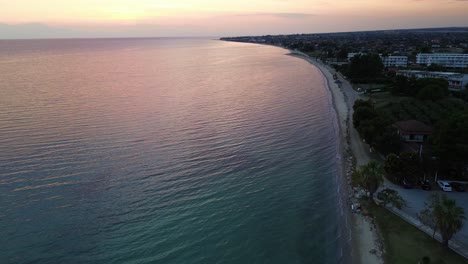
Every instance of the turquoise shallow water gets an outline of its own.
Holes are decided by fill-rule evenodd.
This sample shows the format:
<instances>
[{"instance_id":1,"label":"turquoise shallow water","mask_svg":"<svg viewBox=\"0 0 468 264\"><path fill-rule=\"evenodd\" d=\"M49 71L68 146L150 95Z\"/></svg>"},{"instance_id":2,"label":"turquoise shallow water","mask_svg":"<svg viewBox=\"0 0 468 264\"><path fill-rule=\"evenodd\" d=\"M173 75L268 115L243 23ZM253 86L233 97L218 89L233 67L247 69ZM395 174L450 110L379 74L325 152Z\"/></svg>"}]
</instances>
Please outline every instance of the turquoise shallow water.
<instances>
[{"instance_id":1,"label":"turquoise shallow water","mask_svg":"<svg viewBox=\"0 0 468 264\"><path fill-rule=\"evenodd\" d=\"M343 263L343 245L337 177L338 172L336 122L324 81L318 70L304 61L285 55L288 51L272 47L197 39L109 39L105 40L62 40L0 41L0 245L0 263Z\"/></svg>"}]
</instances>

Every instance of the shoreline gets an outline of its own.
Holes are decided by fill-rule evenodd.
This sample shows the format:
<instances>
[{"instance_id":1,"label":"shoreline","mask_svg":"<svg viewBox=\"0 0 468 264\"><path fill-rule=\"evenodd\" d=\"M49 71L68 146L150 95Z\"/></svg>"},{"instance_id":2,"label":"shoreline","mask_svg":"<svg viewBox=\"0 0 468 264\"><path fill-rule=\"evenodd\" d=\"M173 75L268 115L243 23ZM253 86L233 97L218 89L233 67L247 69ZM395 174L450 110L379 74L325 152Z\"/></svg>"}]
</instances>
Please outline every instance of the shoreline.
<instances>
[{"instance_id":1,"label":"shoreline","mask_svg":"<svg viewBox=\"0 0 468 264\"><path fill-rule=\"evenodd\" d=\"M348 92L354 93L349 82L341 76L337 78L342 82L341 88L334 82L333 73L337 73L320 62L313 59L307 55L300 52L290 50L290 56L302 59L313 65L321 72L324 83L329 93L338 128L337 134L338 138L338 164L340 166L337 177L339 188L342 192L339 197L340 203L344 209L341 216L344 217L345 231L350 232L347 234L343 233L346 244L346 249L350 252L346 255L344 255L345 263L384 263L382 256L382 246L373 221L368 217L351 212L350 208L351 204L350 198L352 198L354 194L351 184L351 175L354 168L355 158L353 146L362 143L356 141L350 136L351 120L350 116L352 107L351 103L359 97L356 93L355 98L349 98L343 89L348 89ZM366 158L358 157L357 164L359 165L367 163Z\"/></svg>"},{"instance_id":2,"label":"shoreline","mask_svg":"<svg viewBox=\"0 0 468 264\"><path fill-rule=\"evenodd\" d=\"M355 92L350 84L343 76L327 66L311 57L299 51L291 50L285 47L271 44L249 43L255 45L264 45L283 49L289 52L286 55L302 59L316 67L322 76L325 88L329 94L329 99L334 112L334 125L338 124L336 134L338 137L338 152L337 163L340 168L337 170L338 194L342 212L341 215L344 219L345 226L340 228L343 244L342 253L343 263L359 264L363 263L384 264L383 256L384 248L374 222L370 217L352 211L351 208L355 199L355 192L351 184L351 176L356 166L367 164L370 160L370 154L366 144L362 143L359 135L352 125L352 108L354 101L362 97ZM342 82L340 87L334 82L333 73L337 73L338 79Z\"/></svg>"}]
</instances>

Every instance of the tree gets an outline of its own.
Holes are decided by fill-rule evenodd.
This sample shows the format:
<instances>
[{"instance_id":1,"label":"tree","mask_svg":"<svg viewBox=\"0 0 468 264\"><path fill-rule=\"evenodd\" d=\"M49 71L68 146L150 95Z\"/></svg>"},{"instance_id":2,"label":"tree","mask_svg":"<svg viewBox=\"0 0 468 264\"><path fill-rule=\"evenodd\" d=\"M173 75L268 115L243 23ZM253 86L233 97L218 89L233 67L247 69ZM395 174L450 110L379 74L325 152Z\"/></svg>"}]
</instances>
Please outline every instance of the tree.
<instances>
[{"instance_id":1,"label":"tree","mask_svg":"<svg viewBox=\"0 0 468 264\"><path fill-rule=\"evenodd\" d=\"M362 166L354 172L354 176L358 184L362 186L365 190L369 192L369 197L372 201L374 194L380 185L383 181L382 174L383 170L380 164L375 161L371 161L367 164Z\"/></svg>"},{"instance_id":2,"label":"tree","mask_svg":"<svg viewBox=\"0 0 468 264\"><path fill-rule=\"evenodd\" d=\"M448 87L448 81L444 79L438 78L422 78L424 79L419 79L416 84L418 87L417 98L421 100L430 100L435 101L441 99L449 94Z\"/></svg>"},{"instance_id":3,"label":"tree","mask_svg":"<svg viewBox=\"0 0 468 264\"><path fill-rule=\"evenodd\" d=\"M337 59L341 60L345 60L347 59L348 51L346 48L342 48L342 50L341 48L337 54Z\"/></svg>"},{"instance_id":4,"label":"tree","mask_svg":"<svg viewBox=\"0 0 468 264\"><path fill-rule=\"evenodd\" d=\"M421 163L418 155L414 153L410 152L405 152L400 154L399 158L400 160L402 176L409 180L411 180L415 182L419 180L423 174Z\"/></svg>"},{"instance_id":5,"label":"tree","mask_svg":"<svg viewBox=\"0 0 468 264\"><path fill-rule=\"evenodd\" d=\"M463 226L463 221L465 218L464 213L464 209L456 205L456 201L452 199L447 198L445 194L441 195L437 194L433 194L430 198L429 203L426 204L426 208L420 212L419 217L421 221L422 218L424 224L428 225L433 228L434 232L439 231L441 235L442 239L442 244L444 247L448 247L448 243L455 233L457 233Z\"/></svg>"},{"instance_id":6,"label":"tree","mask_svg":"<svg viewBox=\"0 0 468 264\"><path fill-rule=\"evenodd\" d=\"M422 264L430 264L431 260L430 257L426 256L424 256L419 263Z\"/></svg>"},{"instance_id":7,"label":"tree","mask_svg":"<svg viewBox=\"0 0 468 264\"><path fill-rule=\"evenodd\" d=\"M410 83L408 78L404 76L400 75L397 75L393 81L393 85L391 91L392 95L396 96L399 95L405 95L410 86Z\"/></svg>"},{"instance_id":8,"label":"tree","mask_svg":"<svg viewBox=\"0 0 468 264\"><path fill-rule=\"evenodd\" d=\"M435 132L430 138L435 152L442 164L446 166L453 165L456 169L459 175L463 174L465 164L468 162L468 137L465 135L468 135L468 110L466 110L461 112L455 113L449 117L439 121L439 123Z\"/></svg>"},{"instance_id":9,"label":"tree","mask_svg":"<svg viewBox=\"0 0 468 264\"><path fill-rule=\"evenodd\" d=\"M365 139L369 144L369 145L374 146L379 137L383 136L387 125L388 125L388 119L386 119L382 116L377 113L375 113L376 116L370 119L368 119L362 120L357 128L358 132L359 132L361 137Z\"/></svg>"},{"instance_id":10,"label":"tree","mask_svg":"<svg viewBox=\"0 0 468 264\"><path fill-rule=\"evenodd\" d=\"M421 211L417 214L417 218L419 219L421 223L427 226L433 230L433 232L432 236L434 239L437 228L436 230L436 221L432 211L428 206L428 204L426 204L426 208Z\"/></svg>"},{"instance_id":11,"label":"tree","mask_svg":"<svg viewBox=\"0 0 468 264\"><path fill-rule=\"evenodd\" d=\"M384 68L382 61L379 55L375 54L371 54L367 55L357 55L352 58L349 67L349 76L354 82L361 81L366 81L373 80L381 76Z\"/></svg>"},{"instance_id":12,"label":"tree","mask_svg":"<svg viewBox=\"0 0 468 264\"><path fill-rule=\"evenodd\" d=\"M397 191L392 189L386 188L378 193L377 197L381 200L384 207L385 207L389 204L399 209L402 209L406 204L405 200L399 195Z\"/></svg>"},{"instance_id":13,"label":"tree","mask_svg":"<svg viewBox=\"0 0 468 264\"><path fill-rule=\"evenodd\" d=\"M401 162L399 158L396 154L392 153L387 156L387 157L384 164L384 169L388 176L390 176L389 178L396 182L400 179L402 170L401 172L402 167Z\"/></svg>"},{"instance_id":14,"label":"tree","mask_svg":"<svg viewBox=\"0 0 468 264\"><path fill-rule=\"evenodd\" d=\"M355 128L358 128L361 124L361 122L366 121L368 121L376 117L377 115L376 111L372 108L367 106L362 106L355 109L355 110L353 114L353 124Z\"/></svg>"},{"instance_id":15,"label":"tree","mask_svg":"<svg viewBox=\"0 0 468 264\"><path fill-rule=\"evenodd\" d=\"M433 63L432 63L428 66L427 70L430 71L436 71L440 72L445 71L445 67L441 65Z\"/></svg>"},{"instance_id":16,"label":"tree","mask_svg":"<svg viewBox=\"0 0 468 264\"><path fill-rule=\"evenodd\" d=\"M383 129L383 133L378 135L374 138L376 147L382 154L386 155L391 153L395 153L399 152L400 148L400 137L395 128L391 126L388 126ZM387 122L392 119L388 118L383 120Z\"/></svg>"},{"instance_id":17,"label":"tree","mask_svg":"<svg viewBox=\"0 0 468 264\"><path fill-rule=\"evenodd\" d=\"M353 109L355 112L358 108L363 107L368 107L373 109L374 107L371 101L369 100L365 100L359 99L355 101L353 105Z\"/></svg>"},{"instance_id":18,"label":"tree","mask_svg":"<svg viewBox=\"0 0 468 264\"><path fill-rule=\"evenodd\" d=\"M422 53L432 53L432 51L431 47L426 44L423 45L418 47L419 52Z\"/></svg>"},{"instance_id":19,"label":"tree","mask_svg":"<svg viewBox=\"0 0 468 264\"><path fill-rule=\"evenodd\" d=\"M354 111L353 116L353 124L363 139L372 146L378 147L380 151L385 153L394 151L397 146L399 149L399 136L389 128L391 121L384 112L375 109L371 101L357 100L353 106Z\"/></svg>"},{"instance_id":20,"label":"tree","mask_svg":"<svg viewBox=\"0 0 468 264\"><path fill-rule=\"evenodd\" d=\"M398 75L393 79L393 84L391 90L392 95L399 96L397 95L406 96L411 96L413 97L417 95L419 91L420 87L417 85L418 81L419 80L414 77L409 78L407 77L399 75Z\"/></svg>"}]
</instances>

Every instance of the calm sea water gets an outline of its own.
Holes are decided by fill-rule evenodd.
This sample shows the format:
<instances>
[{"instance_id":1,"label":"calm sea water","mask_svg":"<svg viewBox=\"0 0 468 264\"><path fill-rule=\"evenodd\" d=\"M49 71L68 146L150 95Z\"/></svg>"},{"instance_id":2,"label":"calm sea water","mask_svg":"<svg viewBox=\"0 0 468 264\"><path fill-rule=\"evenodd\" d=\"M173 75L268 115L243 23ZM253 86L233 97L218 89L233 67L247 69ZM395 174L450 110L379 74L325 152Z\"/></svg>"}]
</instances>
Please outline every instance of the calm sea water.
<instances>
[{"instance_id":1,"label":"calm sea water","mask_svg":"<svg viewBox=\"0 0 468 264\"><path fill-rule=\"evenodd\" d=\"M337 184L337 151L336 122L324 81L318 70L302 60L285 55L288 51L273 47L195 39L110 39L106 40L60 40L0 41L0 263L343 263L342 225Z\"/></svg>"}]
</instances>

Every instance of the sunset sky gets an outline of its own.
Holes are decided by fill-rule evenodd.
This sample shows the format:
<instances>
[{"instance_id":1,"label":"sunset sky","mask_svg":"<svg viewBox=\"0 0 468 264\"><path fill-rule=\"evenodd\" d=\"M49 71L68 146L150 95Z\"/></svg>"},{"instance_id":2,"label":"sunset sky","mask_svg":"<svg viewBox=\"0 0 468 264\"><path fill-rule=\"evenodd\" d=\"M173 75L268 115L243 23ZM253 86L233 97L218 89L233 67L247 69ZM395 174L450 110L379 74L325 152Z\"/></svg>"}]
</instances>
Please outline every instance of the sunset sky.
<instances>
[{"instance_id":1,"label":"sunset sky","mask_svg":"<svg viewBox=\"0 0 468 264\"><path fill-rule=\"evenodd\" d=\"M0 0L0 38L72 37L177 36L226 36L241 35L307 33L406 28L460 26L468 26L468 0L335 0L238 0L234 1L204 0L49 0L18 0L12 1Z\"/></svg>"}]
</instances>

